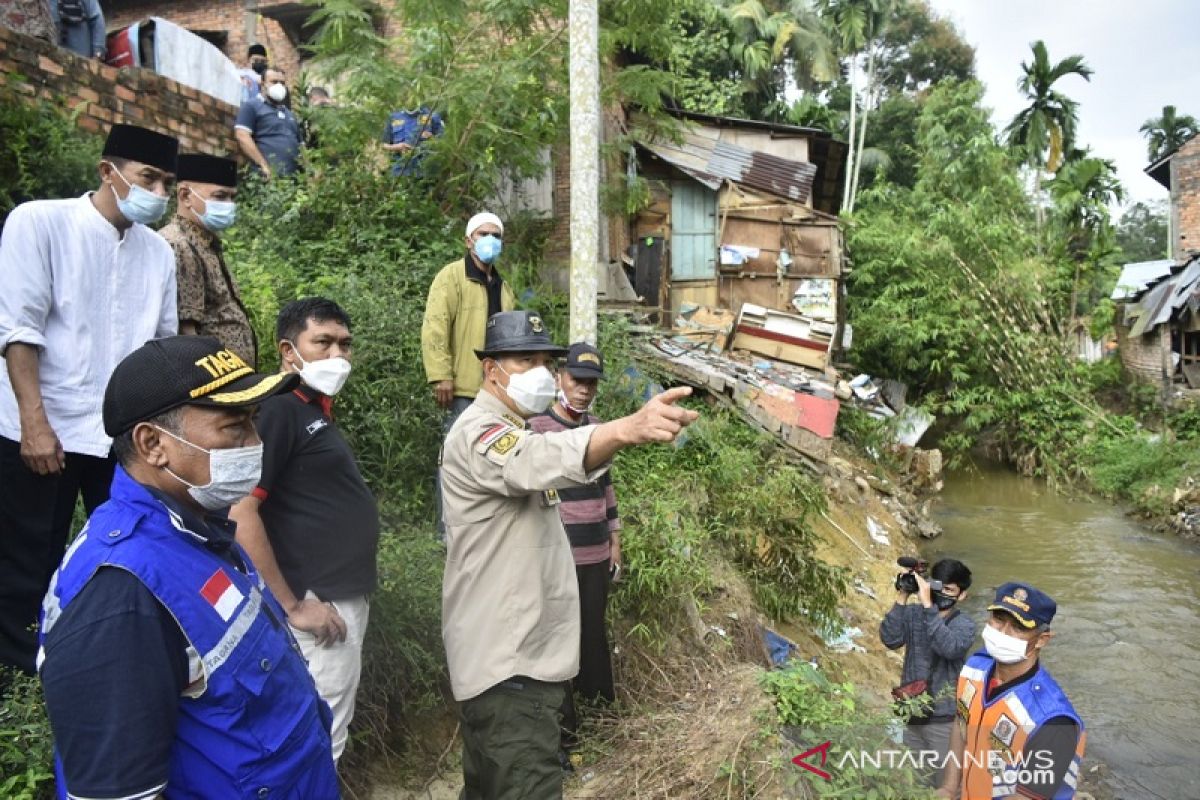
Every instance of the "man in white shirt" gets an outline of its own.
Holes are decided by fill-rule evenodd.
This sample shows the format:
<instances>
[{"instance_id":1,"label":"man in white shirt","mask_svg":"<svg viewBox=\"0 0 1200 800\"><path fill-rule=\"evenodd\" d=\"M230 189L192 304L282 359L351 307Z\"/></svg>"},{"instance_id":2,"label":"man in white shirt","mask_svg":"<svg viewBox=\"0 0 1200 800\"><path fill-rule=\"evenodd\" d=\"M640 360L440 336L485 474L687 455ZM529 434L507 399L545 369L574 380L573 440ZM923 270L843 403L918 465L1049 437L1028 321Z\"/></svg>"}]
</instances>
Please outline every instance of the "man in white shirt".
<instances>
[{"instance_id":1,"label":"man in white shirt","mask_svg":"<svg viewBox=\"0 0 1200 800\"><path fill-rule=\"evenodd\" d=\"M16 207L7 218L0 241L0 350L5 365L0 371L0 662L32 673L36 649L34 626L50 577L62 557L77 498L81 494L88 514L107 499L113 468L100 412L104 388L117 363L147 340L177 333L176 277L173 249L147 225L162 217L176 167L177 139L136 126L113 125L98 166L100 189L75 199L31 201ZM161 377L147 374L148 383Z\"/></svg>"}]
</instances>

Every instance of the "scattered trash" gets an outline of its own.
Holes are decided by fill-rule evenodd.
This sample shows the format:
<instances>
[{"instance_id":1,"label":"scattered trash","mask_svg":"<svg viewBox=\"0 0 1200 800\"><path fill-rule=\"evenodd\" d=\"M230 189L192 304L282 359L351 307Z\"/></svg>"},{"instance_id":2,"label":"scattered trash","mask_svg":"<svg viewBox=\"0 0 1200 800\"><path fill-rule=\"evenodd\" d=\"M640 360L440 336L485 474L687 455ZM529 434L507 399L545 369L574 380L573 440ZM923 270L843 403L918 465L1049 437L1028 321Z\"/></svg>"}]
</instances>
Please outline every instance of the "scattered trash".
<instances>
[{"instance_id":1,"label":"scattered trash","mask_svg":"<svg viewBox=\"0 0 1200 800\"><path fill-rule=\"evenodd\" d=\"M890 541L887 529L872 517L868 516L867 521L868 532L872 540L879 544L886 545L890 545Z\"/></svg>"},{"instance_id":2,"label":"scattered trash","mask_svg":"<svg viewBox=\"0 0 1200 800\"><path fill-rule=\"evenodd\" d=\"M723 638L727 638L727 633L725 629L719 626L715 625L709 625L709 629Z\"/></svg>"},{"instance_id":3,"label":"scattered trash","mask_svg":"<svg viewBox=\"0 0 1200 800\"><path fill-rule=\"evenodd\" d=\"M905 406L897 418L895 442L910 447L915 447L923 435L932 425L935 420L934 416L915 406Z\"/></svg>"},{"instance_id":4,"label":"scattered trash","mask_svg":"<svg viewBox=\"0 0 1200 800\"><path fill-rule=\"evenodd\" d=\"M826 646L831 650L838 653L859 652L866 652L865 648L853 641L864 634L862 630L856 627L850 627L844 629L834 637L824 639Z\"/></svg>"},{"instance_id":5,"label":"scattered trash","mask_svg":"<svg viewBox=\"0 0 1200 800\"><path fill-rule=\"evenodd\" d=\"M784 666L798 651L798 647L791 641L779 634L763 626L762 634L771 662L774 666Z\"/></svg>"},{"instance_id":6,"label":"scattered trash","mask_svg":"<svg viewBox=\"0 0 1200 800\"><path fill-rule=\"evenodd\" d=\"M878 599L877 593L867 585L865 583L861 578L855 578L853 586L856 591L874 600Z\"/></svg>"}]
</instances>

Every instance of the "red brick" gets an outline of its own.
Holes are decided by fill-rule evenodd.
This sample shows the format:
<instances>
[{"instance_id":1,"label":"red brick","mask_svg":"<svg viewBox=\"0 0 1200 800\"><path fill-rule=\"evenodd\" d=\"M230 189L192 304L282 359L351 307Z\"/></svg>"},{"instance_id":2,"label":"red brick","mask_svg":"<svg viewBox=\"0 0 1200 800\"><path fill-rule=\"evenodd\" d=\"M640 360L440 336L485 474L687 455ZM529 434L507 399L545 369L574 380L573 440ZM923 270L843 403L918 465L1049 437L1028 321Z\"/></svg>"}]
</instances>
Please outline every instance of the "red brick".
<instances>
[{"instance_id":1,"label":"red brick","mask_svg":"<svg viewBox=\"0 0 1200 800\"><path fill-rule=\"evenodd\" d=\"M137 100L137 95L133 91L126 87L118 84L115 88L115 93L116 97L127 102L133 102Z\"/></svg>"},{"instance_id":2,"label":"red brick","mask_svg":"<svg viewBox=\"0 0 1200 800\"><path fill-rule=\"evenodd\" d=\"M79 127L92 132L98 132L102 129L100 123L94 118L85 116L81 116L78 120Z\"/></svg>"},{"instance_id":3,"label":"red brick","mask_svg":"<svg viewBox=\"0 0 1200 800\"><path fill-rule=\"evenodd\" d=\"M124 103L122 107L122 112L127 119L136 120L140 121L144 119L145 115L144 111L137 106L130 103Z\"/></svg>"},{"instance_id":4,"label":"red brick","mask_svg":"<svg viewBox=\"0 0 1200 800\"><path fill-rule=\"evenodd\" d=\"M65 73L63 67L58 63L48 57L43 55L38 58L38 66L42 71L53 75L61 76Z\"/></svg>"}]
</instances>

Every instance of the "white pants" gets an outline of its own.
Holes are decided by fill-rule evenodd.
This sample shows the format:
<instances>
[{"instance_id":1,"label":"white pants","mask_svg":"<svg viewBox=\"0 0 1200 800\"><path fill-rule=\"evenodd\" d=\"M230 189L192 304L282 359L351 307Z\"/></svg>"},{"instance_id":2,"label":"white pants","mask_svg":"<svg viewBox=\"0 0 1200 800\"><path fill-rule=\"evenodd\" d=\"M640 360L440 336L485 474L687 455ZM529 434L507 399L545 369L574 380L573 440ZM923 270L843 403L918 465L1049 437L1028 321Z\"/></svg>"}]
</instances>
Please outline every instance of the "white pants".
<instances>
[{"instance_id":1,"label":"white pants","mask_svg":"<svg viewBox=\"0 0 1200 800\"><path fill-rule=\"evenodd\" d=\"M338 760L346 745L348 726L353 716L361 672L363 643L369 614L369 599L363 596L331 603L347 625L346 640L326 646L317 645L315 635L291 627L291 630L302 650L320 697L330 706L333 717L331 736L333 759ZM317 599L313 592L307 592L306 598Z\"/></svg>"}]
</instances>

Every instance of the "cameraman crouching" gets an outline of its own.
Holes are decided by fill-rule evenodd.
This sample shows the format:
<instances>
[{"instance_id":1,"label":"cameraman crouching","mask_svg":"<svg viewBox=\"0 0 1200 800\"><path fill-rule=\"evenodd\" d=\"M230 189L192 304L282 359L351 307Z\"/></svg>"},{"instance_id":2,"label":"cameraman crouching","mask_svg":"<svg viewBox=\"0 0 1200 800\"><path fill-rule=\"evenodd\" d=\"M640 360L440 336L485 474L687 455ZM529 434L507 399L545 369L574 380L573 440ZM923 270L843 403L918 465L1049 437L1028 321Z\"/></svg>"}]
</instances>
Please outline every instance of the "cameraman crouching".
<instances>
[{"instance_id":1,"label":"cameraman crouching","mask_svg":"<svg viewBox=\"0 0 1200 800\"><path fill-rule=\"evenodd\" d=\"M931 573L932 583L923 578L924 562L906 558L899 562L908 569L896 577L897 599L880 624L880 640L890 649L905 648L900 686L893 690L894 698L905 699L927 693L924 715L914 714L908 721L902 739L911 751L937 752L936 773L929 776L932 786L939 786L949 744L955 709L955 690L957 678L976 635L976 624L954 606L966 597L971 583L971 572L961 561L945 558L934 565ZM915 593L920 604L909 605L908 600ZM917 755L927 764L930 757Z\"/></svg>"}]
</instances>

